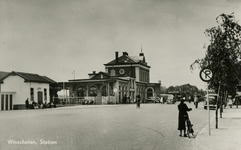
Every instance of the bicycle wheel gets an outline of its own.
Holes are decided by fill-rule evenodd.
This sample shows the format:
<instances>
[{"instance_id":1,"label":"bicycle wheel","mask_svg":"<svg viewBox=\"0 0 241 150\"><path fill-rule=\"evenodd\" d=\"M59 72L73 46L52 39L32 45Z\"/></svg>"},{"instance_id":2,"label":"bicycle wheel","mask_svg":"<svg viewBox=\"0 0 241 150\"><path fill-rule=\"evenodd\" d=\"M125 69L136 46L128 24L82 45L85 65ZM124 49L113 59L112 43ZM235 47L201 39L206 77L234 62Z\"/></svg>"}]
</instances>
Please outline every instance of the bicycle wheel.
<instances>
[{"instance_id":1,"label":"bicycle wheel","mask_svg":"<svg viewBox=\"0 0 241 150\"><path fill-rule=\"evenodd\" d=\"M190 139L190 132L191 134L190 129L190 123L189 125L188 120L186 120L185 123L186 125L186 129L187 135Z\"/></svg>"}]
</instances>

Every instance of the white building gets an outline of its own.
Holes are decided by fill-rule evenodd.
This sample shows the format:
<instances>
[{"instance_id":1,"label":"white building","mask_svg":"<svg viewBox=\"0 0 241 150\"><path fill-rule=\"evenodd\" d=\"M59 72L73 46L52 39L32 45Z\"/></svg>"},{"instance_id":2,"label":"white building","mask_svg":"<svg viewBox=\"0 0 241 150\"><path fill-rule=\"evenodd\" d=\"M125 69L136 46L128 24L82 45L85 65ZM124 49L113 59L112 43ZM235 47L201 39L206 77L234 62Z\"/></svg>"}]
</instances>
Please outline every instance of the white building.
<instances>
[{"instance_id":1,"label":"white building","mask_svg":"<svg viewBox=\"0 0 241 150\"><path fill-rule=\"evenodd\" d=\"M33 101L38 102L36 103L43 102L41 103L47 102L47 104L50 100L50 85L56 83L55 81L45 76L41 76L37 74L24 73L20 72L14 72L14 71L10 73L6 72L0 72L0 93L1 97L0 104L0 110L6 110L21 109L25 108L25 102L28 97L30 103Z\"/></svg>"}]
</instances>

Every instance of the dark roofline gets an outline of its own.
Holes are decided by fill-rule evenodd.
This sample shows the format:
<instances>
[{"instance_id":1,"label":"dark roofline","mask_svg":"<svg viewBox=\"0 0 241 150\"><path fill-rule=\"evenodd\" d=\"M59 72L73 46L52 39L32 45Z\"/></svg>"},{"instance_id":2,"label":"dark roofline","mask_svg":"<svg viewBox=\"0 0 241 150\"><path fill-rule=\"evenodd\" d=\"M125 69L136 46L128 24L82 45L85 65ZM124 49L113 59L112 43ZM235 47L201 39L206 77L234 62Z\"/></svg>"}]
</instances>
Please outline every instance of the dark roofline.
<instances>
[{"instance_id":1,"label":"dark roofline","mask_svg":"<svg viewBox=\"0 0 241 150\"><path fill-rule=\"evenodd\" d=\"M41 76L50 82L51 83L57 83L57 82L53 80L46 76Z\"/></svg>"},{"instance_id":2,"label":"dark roofline","mask_svg":"<svg viewBox=\"0 0 241 150\"><path fill-rule=\"evenodd\" d=\"M117 64L103 64L106 66L113 66L126 65L131 65L138 64L142 66L144 66L150 68L151 68L151 67L142 63L119 63Z\"/></svg>"},{"instance_id":3,"label":"dark roofline","mask_svg":"<svg viewBox=\"0 0 241 150\"><path fill-rule=\"evenodd\" d=\"M0 71L0 83L3 83L3 79L7 78L5 77L7 76L9 76L7 75L11 73L9 72Z\"/></svg>"},{"instance_id":4,"label":"dark roofline","mask_svg":"<svg viewBox=\"0 0 241 150\"><path fill-rule=\"evenodd\" d=\"M12 75L17 75L24 79L25 81L23 82L30 82L45 83L50 83L50 84L55 82L55 81L47 77L38 75L39 74L26 73L13 71L1 79L1 81L2 83L4 79ZM30 78L26 76L29 75L33 77L33 79Z\"/></svg>"},{"instance_id":5,"label":"dark roofline","mask_svg":"<svg viewBox=\"0 0 241 150\"><path fill-rule=\"evenodd\" d=\"M117 80L128 81L130 80L126 79L115 77L109 77L111 78L97 79L78 79L72 80L74 79L70 80L67 80L70 82L64 82L67 83L74 83L77 82L75 83L82 82L89 82L102 81L106 81ZM61 83L63 83L62 81Z\"/></svg>"}]
</instances>

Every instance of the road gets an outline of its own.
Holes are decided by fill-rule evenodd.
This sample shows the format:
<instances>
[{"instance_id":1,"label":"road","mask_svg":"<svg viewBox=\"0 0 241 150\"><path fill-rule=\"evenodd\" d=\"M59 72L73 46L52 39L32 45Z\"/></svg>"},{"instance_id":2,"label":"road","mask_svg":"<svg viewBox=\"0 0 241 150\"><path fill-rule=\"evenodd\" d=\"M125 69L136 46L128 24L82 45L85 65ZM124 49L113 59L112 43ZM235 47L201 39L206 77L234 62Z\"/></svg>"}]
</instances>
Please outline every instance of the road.
<instances>
[{"instance_id":1,"label":"road","mask_svg":"<svg viewBox=\"0 0 241 150\"><path fill-rule=\"evenodd\" d=\"M30 110L6 111L0 112L0 149L8 150L17 149L32 149L61 150L59 149L68 150L136 150L177 150L181 149L190 150L195 150L196 146L193 138L179 137L179 131L177 130L178 116L177 104L141 104L141 109L137 109L133 103L129 105L95 106L77 106L52 109ZM187 105L193 109L189 114L191 120L194 125L195 136L207 123L207 111L203 109L202 105L197 109L194 108L193 103Z\"/></svg>"}]
</instances>

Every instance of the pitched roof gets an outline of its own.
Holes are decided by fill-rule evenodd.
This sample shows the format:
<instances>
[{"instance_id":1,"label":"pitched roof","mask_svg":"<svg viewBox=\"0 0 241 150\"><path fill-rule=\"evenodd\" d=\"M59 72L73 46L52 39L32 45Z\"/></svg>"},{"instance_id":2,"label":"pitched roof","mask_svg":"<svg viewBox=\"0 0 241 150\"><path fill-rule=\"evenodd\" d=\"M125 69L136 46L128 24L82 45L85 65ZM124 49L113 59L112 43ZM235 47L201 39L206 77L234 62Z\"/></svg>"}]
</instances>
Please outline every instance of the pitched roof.
<instances>
[{"instance_id":1,"label":"pitched roof","mask_svg":"<svg viewBox=\"0 0 241 150\"><path fill-rule=\"evenodd\" d=\"M110 74L105 72L100 71L100 72L94 75L91 79L101 79L100 75L104 75L105 76L101 78L110 78Z\"/></svg>"},{"instance_id":2,"label":"pitched roof","mask_svg":"<svg viewBox=\"0 0 241 150\"><path fill-rule=\"evenodd\" d=\"M122 56L118 58L118 62L119 64L126 63L137 63L135 61L130 58L130 57L126 55L122 55ZM116 59L115 59L110 62L106 64L108 65L112 65L116 64Z\"/></svg>"},{"instance_id":3,"label":"pitched roof","mask_svg":"<svg viewBox=\"0 0 241 150\"><path fill-rule=\"evenodd\" d=\"M117 57L118 61L118 64L116 61L116 59L115 59L110 62L104 65L110 65L125 64L141 64L145 66L149 67L146 62L145 63L143 59L145 58L142 56L133 56L124 55L120 56L118 59Z\"/></svg>"},{"instance_id":4,"label":"pitched roof","mask_svg":"<svg viewBox=\"0 0 241 150\"><path fill-rule=\"evenodd\" d=\"M57 82L45 76L40 76L42 77L49 81L51 83L57 83Z\"/></svg>"},{"instance_id":5,"label":"pitched roof","mask_svg":"<svg viewBox=\"0 0 241 150\"><path fill-rule=\"evenodd\" d=\"M0 81L2 81L9 76L13 75L17 75L21 77L26 81L24 82L31 82L46 83L56 83L55 81L45 76L41 76L37 74L33 74L29 73L17 72L13 71L10 73L6 73L5 76L4 75L1 79L0 77ZM0 73L1 74L3 75L5 73Z\"/></svg>"},{"instance_id":6,"label":"pitched roof","mask_svg":"<svg viewBox=\"0 0 241 150\"><path fill-rule=\"evenodd\" d=\"M11 72L6 72L0 71L0 80L9 74Z\"/></svg>"}]
</instances>

